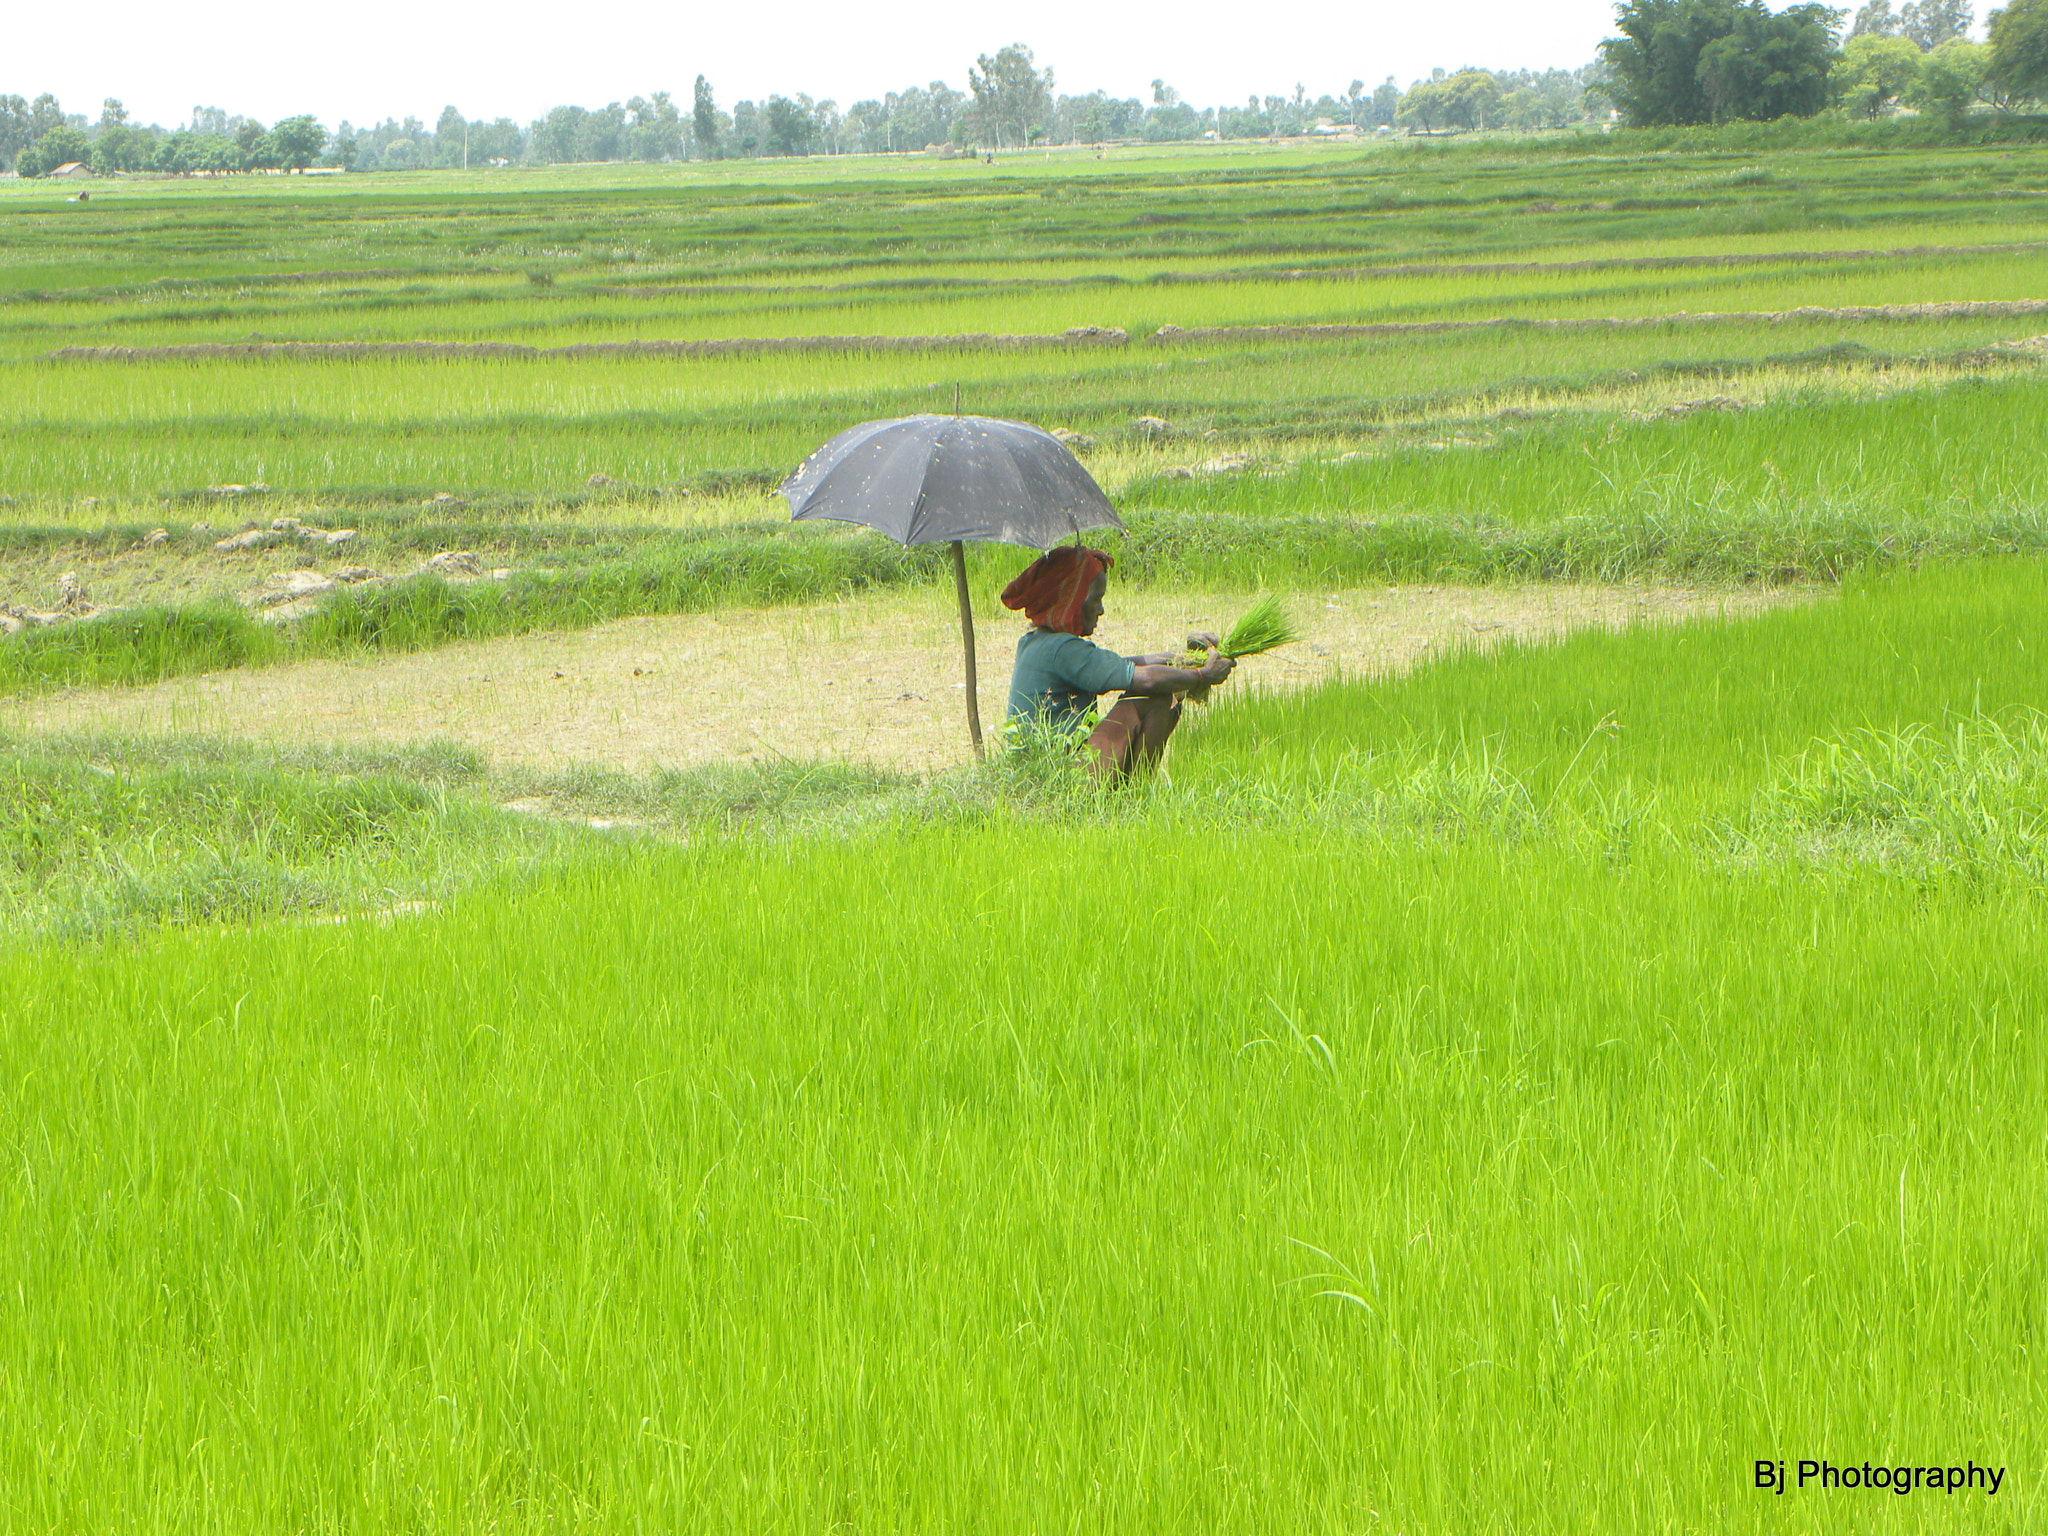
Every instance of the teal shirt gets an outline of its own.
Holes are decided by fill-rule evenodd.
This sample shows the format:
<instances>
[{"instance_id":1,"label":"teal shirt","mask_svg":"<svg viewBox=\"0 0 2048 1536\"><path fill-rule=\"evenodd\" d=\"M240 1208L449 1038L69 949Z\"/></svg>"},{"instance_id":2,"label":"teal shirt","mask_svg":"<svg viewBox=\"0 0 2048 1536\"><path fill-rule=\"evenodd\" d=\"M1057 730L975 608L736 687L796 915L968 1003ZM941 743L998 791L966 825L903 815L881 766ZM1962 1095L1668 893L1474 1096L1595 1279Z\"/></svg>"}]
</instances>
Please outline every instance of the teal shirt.
<instances>
[{"instance_id":1,"label":"teal shirt","mask_svg":"<svg viewBox=\"0 0 2048 1536\"><path fill-rule=\"evenodd\" d=\"M1006 712L1011 721L1039 719L1056 731L1070 730L1081 723L1099 695L1128 688L1135 677L1135 663L1076 635L1034 627L1019 641Z\"/></svg>"}]
</instances>

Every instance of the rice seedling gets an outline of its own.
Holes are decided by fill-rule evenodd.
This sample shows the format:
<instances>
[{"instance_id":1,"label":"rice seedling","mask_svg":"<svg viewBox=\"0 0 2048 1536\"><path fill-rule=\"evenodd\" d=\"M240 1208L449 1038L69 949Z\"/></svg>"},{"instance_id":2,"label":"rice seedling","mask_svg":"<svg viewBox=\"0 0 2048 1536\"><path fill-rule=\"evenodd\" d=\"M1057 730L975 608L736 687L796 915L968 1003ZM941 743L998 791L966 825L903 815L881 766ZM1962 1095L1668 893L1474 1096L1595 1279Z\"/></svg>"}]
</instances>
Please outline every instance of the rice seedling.
<instances>
[{"instance_id":1,"label":"rice seedling","mask_svg":"<svg viewBox=\"0 0 2048 1536\"><path fill-rule=\"evenodd\" d=\"M2013 1023L2047 1002L2032 901L1940 902L1894 887L1710 874L1651 849L1625 870L1541 849L1379 847L1314 831L1187 835L1168 822L1118 826L1107 844L1135 875L1073 891L1053 987L1025 893L1071 877L1071 838L1008 825L606 858L486 891L390 928L147 938L136 951L0 962L9 1079L39 1085L0 1110L26 1171L0 1194L20 1306L0 1320L0 1343L39 1368L0 1379L0 1456L26 1520L147 1519L235 1489L220 1523L499 1524L696 1517L808 1528L861 1510L906 1530L1057 1520L1137 1530L1166 1502L1210 1526L1344 1530L1369 1509L1416 1531L1783 1526L1780 1507L1731 1489L1762 1452L1868 1442L1854 1459L1997 1464L2023 1523L2039 1497L2017 1473L2040 1455L2041 1384L2008 1339L2039 1298L2027 1170L2042 1053ZM1200 913L1225 879L1258 931L1190 923L1158 952L1137 942L1159 912ZM1983 1494L1872 1507L1900 1529L1981 1529ZM54 1462L28 1428L67 1414L179 1446L135 1463L131 1438L86 1431ZM834 918L800 941L786 925L822 889ZM1962 1379L1961 1395L1899 1391L1899 1381ZM1620 1483L1554 1469L1626 1465Z\"/></svg>"},{"instance_id":2,"label":"rice seedling","mask_svg":"<svg viewBox=\"0 0 2048 1536\"><path fill-rule=\"evenodd\" d=\"M13 689L261 659L263 648L392 646L929 576L883 543L698 526L689 487L785 468L841 417L918 406L962 378L989 408L1094 432L1129 489L1118 576L1240 592L1414 574L1848 574L1839 595L1753 622L1583 635L1285 697L1236 690L1177 738L1170 780L1089 797L997 769L924 782L806 763L627 782L574 772L518 786L568 805L628 809L678 837L609 845L497 809L514 784L454 755L240 758L218 745L0 743L0 1147L0 1503L23 1529L1064 1528L1474 1531L2032 1529L2048 1407L2035 1357L2041 1044L2041 577L2037 378L1947 388L1963 352L2022 337L2011 315L1149 342L1148 327L1296 318L1536 316L2024 292L2023 254L1911 255L1911 247L2036 241L2037 148L1980 156L1758 125L1630 157L1609 146L1132 155L1127 164L692 166L356 186L131 188L135 240L90 239L27 186L0 186L0 484L20 538L238 512L203 487L264 479L297 506L350 506L388 551L503 527L525 573L502 586L407 582L340 600L293 638L165 613L0 650ZM1128 327L1124 346L928 355L27 361L68 342L435 335L538 340L1060 320ZM2000 1495L1759 1495L1752 1468L1811 1455L1874 1465L1996 1465ZM1746 410L1637 421L1645 382L1765 377ZM1261 447L1260 468L1205 472L1210 434ZM388 924L277 921L424 902ZM1344 273L1548 259L1534 272Z\"/></svg>"},{"instance_id":3,"label":"rice seedling","mask_svg":"<svg viewBox=\"0 0 2048 1536\"><path fill-rule=\"evenodd\" d=\"M1246 611L1225 636L1219 648L1223 655L1236 658L1259 654L1294 642L1300 637L1296 627L1284 612L1276 595L1269 594Z\"/></svg>"},{"instance_id":4,"label":"rice seedling","mask_svg":"<svg viewBox=\"0 0 2048 1536\"><path fill-rule=\"evenodd\" d=\"M1953 517L1988 523L2026 521L2042 498L2027 459L2009 450L2048 406L2048 386L2032 375L1994 382L1979 380L1866 400L1795 396L1751 410L1725 399L1676 419L1618 422L1569 418L1527 426L1516 423L1491 444L1414 446L1345 462L1307 463L1276 479L1148 482L1138 494L1146 505L1210 510L1359 512L1518 524L1579 519L1592 531L1631 519L1733 521L1762 516L1789 528L1801 521L1860 517L1880 507L1901 527L1937 525Z\"/></svg>"},{"instance_id":5,"label":"rice seedling","mask_svg":"<svg viewBox=\"0 0 2048 1536\"><path fill-rule=\"evenodd\" d=\"M1244 613L1215 648L1215 652L1233 660L1262 653L1296 641L1299 635L1283 610L1277 594L1268 594ZM1190 647L1177 659L1183 667L1198 668L1206 664L1211 654L1209 647ZM1212 685L1201 683L1188 690L1185 697L1194 703L1207 703Z\"/></svg>"},{"instance_id":6,"label":"rice seedling","mask_svg":"<svg viewBox=\"0 0 2048 1536\"><path fill-rule=\"evenodd\" d=\"M1855 346L1839 350L1842 326L1762 327L1679 339L1662 333L1595 338L1511 333L1342 340L1244 339L1178 346L1162 357L1134 347L1064 355L844 356L526 362L511 359L48 366L31 391L0 398L0 482L17 501L5 518L92 520L88 497L125 521L157 516L164 497L203 497L209 485L261 481L313 508L383 488L415 505L443 492L474 500L535 496L586 501L591 476L666 495L662 518L692 523L720 513L677 494L712 477L779 476L833 430L867 414L913 414L948 402L954 381L982 412L1070 427L1098 438L1097 461L1115 487L1201 461L1204 432L1286 464L1301 454L1373 453L1414 440L1494 435L1521 413L1600 414L1719 394L1868 393L1915 380L1916 360L1972 351L2011 332L2011 323L1977 320L1859 325ZM1149 503L1227 503L1271 482L1259 476L1143 491ZM1177 430L1163 439L1135 438L1130 423L1140 415L1165 419ZM2024 352L2001 364L1980 357L1969 366L2038 372ZM1934 386L1956 376L1936 368L1921 375Z\"/></svg>"},{"instance_id":7,"label":"rice seedling","mask_svg":"<svg viewBox=\"0 0 2048 1536\"><path fill-rule=\"evenodd\" d=\"M1658 797L1675 826L1741 823L1784 763L1850 732L1907 732L1916 722L1944 736L1961 720L2013 721L2039 706L2033 607L2048 598L2048 579L2038 561L2006 559L1919 571L1871 571L1845 579L1838 597L1749 619L1617 633L1587 631L1561 641L1448 657L1424 673L1384 681L1362 678L1309 694L1226 702L1201 721L1201 750L1176 762L1175 784L1190 795L1231 801L1250 784L1266 784L1265 799L1299 797L1316 785L1347 794L1393 780L1439 758L1477 766L1488 780L1516 784L1538 805L1627 783Z\"/></svg>"}]
</instances>

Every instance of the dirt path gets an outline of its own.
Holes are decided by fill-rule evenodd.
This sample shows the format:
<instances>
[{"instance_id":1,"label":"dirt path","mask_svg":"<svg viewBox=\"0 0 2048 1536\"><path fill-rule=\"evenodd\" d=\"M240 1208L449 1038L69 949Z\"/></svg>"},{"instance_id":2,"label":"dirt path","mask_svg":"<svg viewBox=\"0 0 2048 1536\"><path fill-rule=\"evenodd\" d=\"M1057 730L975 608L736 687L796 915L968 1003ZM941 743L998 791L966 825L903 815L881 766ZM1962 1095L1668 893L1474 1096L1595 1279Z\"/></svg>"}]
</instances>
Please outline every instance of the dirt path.
<instances>
[{"instance_id":1,"label":"dirt path","mask_svg":"<svg viewBox=\"0 0 2048 1536\"><path fill-rule=\"evenodd\" d=\"M41 699L0 701L0 722L15 730L211 734L255 740L387 744L443 736L480 750L496 764L551 768L590 762L632 771L736 760L837 758L923 771L968 758L958 625L949 593L885 594L807 607L625 620L581 632L467 643L417 655L309 663L180 679L147 688L79 691ZM1340 675L1382 675L1454 649L1634 622L1671 622L1702 614L1758 612L1811 594L1696 591L1666 587L1429 587L1288 595L1304 641L1244 665L1238 677L1254 687L1293 689ZM1098 640L1125 653L1167 648L1191 628L1224 628L1244 599L1115 594ZM1018 620L982 614L980 700L985 731L1000 725Z\"/></svg>"}]
</instances>

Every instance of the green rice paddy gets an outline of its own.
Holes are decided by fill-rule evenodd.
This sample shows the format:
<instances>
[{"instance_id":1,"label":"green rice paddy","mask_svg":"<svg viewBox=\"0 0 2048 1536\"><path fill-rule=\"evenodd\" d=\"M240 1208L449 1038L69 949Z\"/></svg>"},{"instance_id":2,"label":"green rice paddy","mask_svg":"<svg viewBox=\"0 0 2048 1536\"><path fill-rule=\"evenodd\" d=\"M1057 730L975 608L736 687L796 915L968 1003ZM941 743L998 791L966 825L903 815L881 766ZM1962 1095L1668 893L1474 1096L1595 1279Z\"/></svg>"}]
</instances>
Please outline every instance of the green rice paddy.
<instances>
[{"instance_id":1,"label":"green rice paddy","mask_svg":"<svg viewBox=\"0 0 2048 1536\"><path fill-rule=\"evenodd\" d=\"M1415 580L1593 577L1810 584L1774 612L1448 654L1404 676L1261 694L1254 663L1175 739L1169 777L1104 795L1037 761L917 777L826 763L532 780L440 743L379 752L0 733L0 1529L31 1531L2034 1531L2047 1509L2048 1137L2047 611L2038 281L2048 149L1760 148L1741 132L1665 148L1238 148L964 164L919 160L107 187L82 208L42 185L0 190L0 602L74 554L114 570L153 523L176 532L155 558L232 572L210 537L273 514L351 525L379 561L450 543L505 552L522 577L480 592L416 582L263 631L206 597L0 642L7 693L934 579L930 562L856 535L785 537L766 491L813 444L862 416L952 406L1071 427L1126 516L1117 579L1249 596ZM61 350L319 341L566 342L1058 331L1117 326L1124 341L663 355L52 355ZM1856 1467L1998 1468L1999 1491L1758 1485L1757 1465ZM1474 321L1464 330L1153 337L1156 328ZM640 830L605 834L500 808L540 790Z\"/></svg>"}]
</instances>

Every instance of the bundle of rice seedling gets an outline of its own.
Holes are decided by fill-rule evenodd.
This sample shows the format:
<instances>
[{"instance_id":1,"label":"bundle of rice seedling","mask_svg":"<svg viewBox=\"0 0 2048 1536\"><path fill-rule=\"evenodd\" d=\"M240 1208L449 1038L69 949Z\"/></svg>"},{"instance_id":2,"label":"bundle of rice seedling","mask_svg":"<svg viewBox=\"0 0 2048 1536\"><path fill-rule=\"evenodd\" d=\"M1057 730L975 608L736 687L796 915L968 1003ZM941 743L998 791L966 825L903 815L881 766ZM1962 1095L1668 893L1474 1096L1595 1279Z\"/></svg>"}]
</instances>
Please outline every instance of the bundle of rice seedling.
<instances>
[{"instance_id":1,"label":"bundle of rice seedling","mask_svg":"<svg viewBox=\"0 0 2048 1536\"><path fill-rule=\"evenodd\" d=\"M1282 609L1277 596L1267 595L1244 614L1216 649L1220 654L1236 659L1263 653L1297 640L1299 635ZM1210 652L1204 648L1190 648L1178 659L1181 666L1199 669L1209 661ZM1196 702L1207 702L1211 685L1201 684L1187 691L1186 697Z\"/></svg>"},{"instance_id":2,"label":"bundle of rice seedling","mask_svg":"<svg viewBox=\"0 0 2048 1536\"><path fill-rule=\"evenodd\" d=\"M1296 641L1300 636L1284 613L1276 595L1267 595L1246 612L1225 638L1220 648L1222 654L1234 658L1258 654Z\"/></svg>"}]
</instances>

